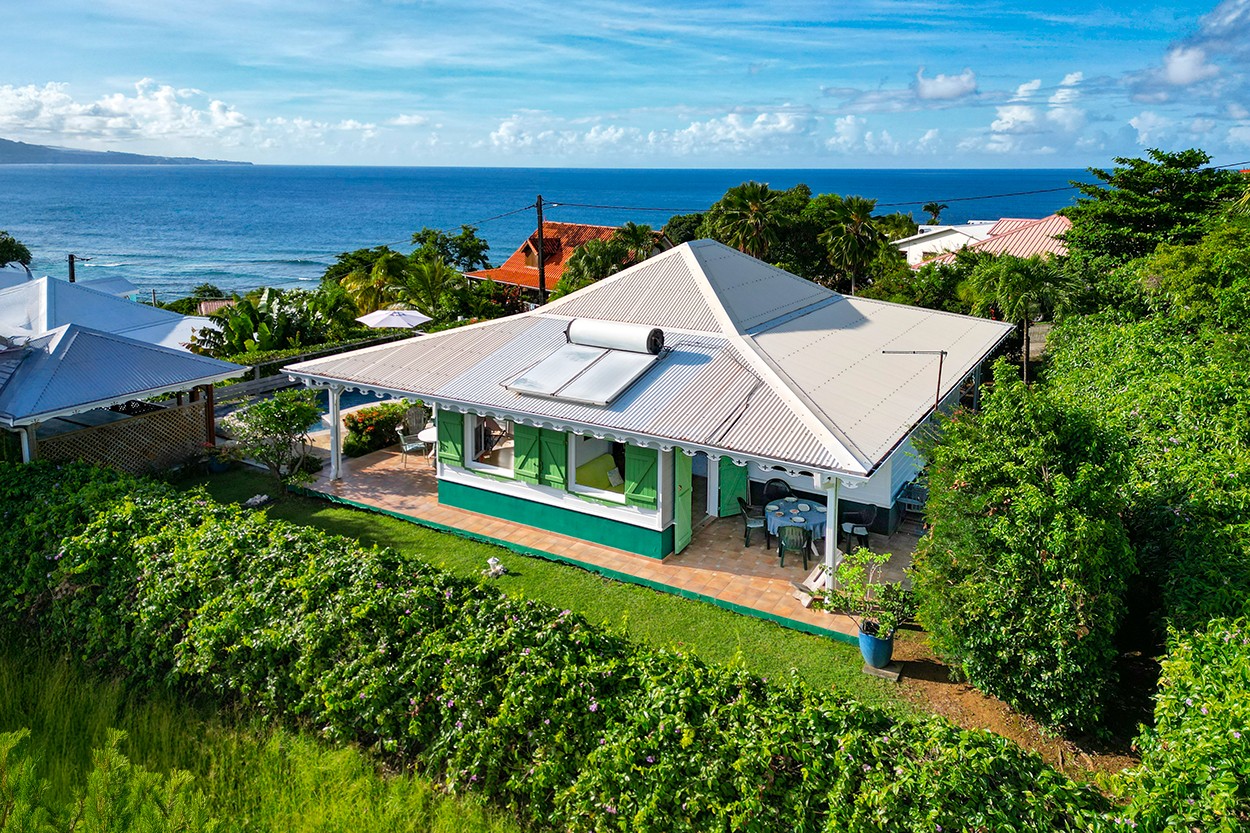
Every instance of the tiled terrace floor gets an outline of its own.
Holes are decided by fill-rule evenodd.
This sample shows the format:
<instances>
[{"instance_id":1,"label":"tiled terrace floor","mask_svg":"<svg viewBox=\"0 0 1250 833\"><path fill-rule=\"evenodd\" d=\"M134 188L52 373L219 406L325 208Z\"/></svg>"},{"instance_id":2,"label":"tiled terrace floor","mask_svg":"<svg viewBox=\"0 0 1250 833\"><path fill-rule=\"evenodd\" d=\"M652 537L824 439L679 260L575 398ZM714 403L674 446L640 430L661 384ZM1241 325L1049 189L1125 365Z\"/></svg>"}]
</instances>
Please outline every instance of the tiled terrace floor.
<instances>
[{"instance_id":1,"label":"tiled terrace floor","mask_svg":"<svg viewBox=\"0 0 1250 833\"><path fill-rule=\"evenodd\" d=\"M766 549L761 531L755 532L750 548L743 546L741 519L734 517L711 520L696 531L690 545L680 554L661 561L552 532L440 504L432 460L409 454L406 466L398 450L388 449L354 459L344 458L342 480L330 482L327 469L308 489L330 498L393 514L426 525L489 541L523 553L572 563L611 577L710 602L736 611L769 619L806 631L852 640L857 629L848 617L806 609L795 597L795 585L807 576L800 556L788 555L785 567L780 566L774 550ZM870 547L895 553L888 571L898 576L909 562L917 540L914 534L898 533L890 538L871 535Z\"/></svg>"}]
</instances>

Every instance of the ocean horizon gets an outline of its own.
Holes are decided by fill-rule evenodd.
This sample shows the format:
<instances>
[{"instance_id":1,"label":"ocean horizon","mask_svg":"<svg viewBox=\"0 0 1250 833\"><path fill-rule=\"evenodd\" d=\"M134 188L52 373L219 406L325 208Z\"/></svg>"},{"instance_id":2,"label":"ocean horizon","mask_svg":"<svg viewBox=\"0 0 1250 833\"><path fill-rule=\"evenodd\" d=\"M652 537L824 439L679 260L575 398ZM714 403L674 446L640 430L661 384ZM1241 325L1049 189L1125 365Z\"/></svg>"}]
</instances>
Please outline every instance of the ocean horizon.
<instances>
[{"instance_id":1,"label":"ocean horizon","mask_svg":"<svg viewBox=\"0 0 1250 833\"><path fill-rule=\"evenodd\" d=\"M1072 202L1077 193L1069 181L1089 178L1085 169L950 169L529 168L131 165L0 165L0 187L5 195L0 225L31 249L36 276L68 277L67 254L78 256L78 278L123 277L163 301L180 297L201 283L213 283L227 292L244 292L259 286L312 288L340 252L382 245L409 252L411 234L426 225L455 232L461 224L478 225L478 234L489 242L492 265L499 265L535 228L534 199L542 194L546 220L611 225L632 221L660 227L673 215L705 210L729 188L752 178L783 190L803 182L815 193L854 194L878 200L878 212L903 211L922 221L924 202L947 202L943 223L1003 217L1042 217Z\"/></svg>"}]
</instances>

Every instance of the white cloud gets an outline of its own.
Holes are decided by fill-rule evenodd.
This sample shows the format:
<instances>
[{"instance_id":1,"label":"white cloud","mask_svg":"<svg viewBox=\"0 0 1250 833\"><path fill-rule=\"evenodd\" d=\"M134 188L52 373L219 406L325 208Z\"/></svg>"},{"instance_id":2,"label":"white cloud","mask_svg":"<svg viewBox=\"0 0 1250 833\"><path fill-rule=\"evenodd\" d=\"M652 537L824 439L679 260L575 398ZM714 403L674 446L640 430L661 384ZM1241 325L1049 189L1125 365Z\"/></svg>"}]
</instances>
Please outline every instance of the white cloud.
<instances>
[{"instance_id":1,"label":"white cloud","mask_svg":"<svg viewBox=\"0 0 1250 833\"><path fill-rule=\"evenodd\" d=\"M1243 150L1250 149L1250 125L1238 125L1229 128L1226 135L1226 140L1228 144Z\"/></svg>"},{"instance_id":2,"label":"white cloud","mask_svg":"<svg viewBox=\"0 0 1250 833\"><path fill-rule=\"evenodd\" d=\"M1208 62L1205 50L1199 47L1175 47L1167 53L1164 59L1162 70L1159 76L1166 83L1174 86L1185 87L1218 75L1220 71L1218 67Z\"/></svg>"},{"instance_id":3,"label":"white cloud","mask_svg":"<svg viewBox=\"0 0 1250 833\"><path fill-rule=\"evenodd\" d=\"M1010 101L1028 101L1041 87L1041 79L1033 79L1033 80L1020 84Z\"/></svg>"},{"instance_id":4,"label":"white cloud","mask_svg":"<svg viewBox=\"0 0 1250 833\"><path fill-rule=\"evenodd\" d=\"M862 141L865 130L866 120L853 114L836 118L834 126L834 135L827 140L826 147L833 150L852 150L860 146Z\"/></svg>"},{"instance_id":5,"label":"white cloud","mask_svg":"<svg viewBox=\"0 0 1250 833\"><path fill-rule=\"evenodd\" d=\"M916 74L913 87L917 98L924 101L949 101L961 99L977 92L977 82L975 73L967 67L958 75L939 74L932 78L924 77L925 67L920 67Z\"/></svg>"},{"instance_id":6,"label":"white cloud","mask_svg":"<svg viewBox=\"0 0 1250 833\"><path fill-rule=\"evenodd\" d=\"M387 123L388 125L401 127L422 126L429 122L428 117L418 114L402 114L391 119Z\"/></svg>"},{"instance_id":7,"label":"white cloud","mask_svg":"<svg viewBox=\"0 0 1250 833\"><path fill-rule=\"evenodd\" d=\"M1144 111L1129 120L1129 124L1137 131L1137 141L1143 145L1160 144L1159 139L1164 135L1168 135L1172 124L1171 120L1152 111Z\"/></svg>"},{"instance_id":8,"label":"white cloud","mask_svg":"<svg viewBox=\"0 0 1250 833\"><path fill-rule=\"evenodd\" d=\"M996 108L997 117L991 124L991 130L997 133L1012 133L1031 132L1037 129L1038 113L1037 108L1028 105L1016 104L1008 104Z\"/></svg>"}]
</instances>

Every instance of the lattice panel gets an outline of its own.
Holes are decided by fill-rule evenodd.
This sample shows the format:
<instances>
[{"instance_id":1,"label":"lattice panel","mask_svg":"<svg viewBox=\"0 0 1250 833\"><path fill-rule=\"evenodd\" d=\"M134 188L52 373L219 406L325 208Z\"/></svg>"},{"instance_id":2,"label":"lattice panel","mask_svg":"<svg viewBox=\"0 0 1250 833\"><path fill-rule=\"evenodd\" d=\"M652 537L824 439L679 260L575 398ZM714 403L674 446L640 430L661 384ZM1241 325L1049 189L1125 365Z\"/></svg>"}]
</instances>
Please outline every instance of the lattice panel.
<instances>
[{"instance_id":1,"label":"lattice panel","mask_svg":"<svg viewBox=\"0 0 1250 833\"><path fill-rule=\"evenodd\" d=\"M79 460L111 467L134 474L146 474L164 471L179 465L200 453L205 437L205 403L201 401L134 417L100 426L59 435L39 442L38 458L61 462Z\"/></svg>"}]
</instances>

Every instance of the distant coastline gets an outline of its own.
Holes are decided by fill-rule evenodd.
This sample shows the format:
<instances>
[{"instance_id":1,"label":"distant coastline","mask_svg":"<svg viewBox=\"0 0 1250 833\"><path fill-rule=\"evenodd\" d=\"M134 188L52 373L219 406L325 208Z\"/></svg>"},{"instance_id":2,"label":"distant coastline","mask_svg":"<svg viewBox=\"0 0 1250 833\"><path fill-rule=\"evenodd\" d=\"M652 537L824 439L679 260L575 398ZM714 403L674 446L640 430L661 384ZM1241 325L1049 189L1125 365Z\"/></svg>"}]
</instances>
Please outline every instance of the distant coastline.
<instances>
[{"instance_id":1,"label":"distant coastline","mask_svg":"<svg viewBox=\"0 0 1250 833\"><path fill-rule=\"evenodd\" d=\"M253 163L221 160L209 160L190 157L165 157L113 151L94 151L38 145L4 139L0 139L0 165L43 164L126 165L214 165L249 166Z\"/></svg>"}]
</instances>

